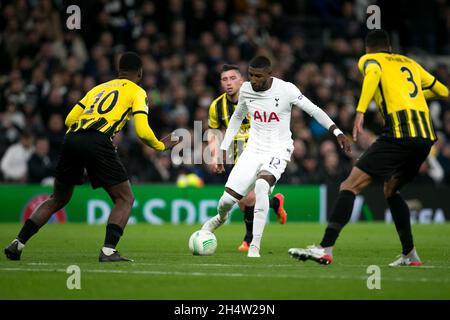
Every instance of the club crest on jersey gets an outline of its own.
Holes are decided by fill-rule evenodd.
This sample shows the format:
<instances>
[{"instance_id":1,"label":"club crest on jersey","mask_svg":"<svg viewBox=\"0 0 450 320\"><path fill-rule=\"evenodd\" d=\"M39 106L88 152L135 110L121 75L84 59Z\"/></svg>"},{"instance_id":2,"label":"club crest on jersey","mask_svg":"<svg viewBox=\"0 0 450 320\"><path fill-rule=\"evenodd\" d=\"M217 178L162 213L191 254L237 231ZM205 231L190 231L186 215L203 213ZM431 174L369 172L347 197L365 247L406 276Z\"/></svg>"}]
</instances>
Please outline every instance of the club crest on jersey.
<instances>
[{"instance_id":1,"label":"club crest on jersey","mask_svg":"<svg viewBox=\"0 0 450 320\"><path fill-rule=\"evenodd\" d=\"M276 107L280 106L279 105L279 102L280 98L276 97L274 98L276 103L275 106Z\"/></svg>"},{"instance_id":2,"label":"club crest on jersey","mask_svg":"<svg viewBox=\"0 0 450 320\"><path fill-rule=\"evenodd\" d=\"M280 121L276 113L274 112L267 113L264 111L260 113L259 111L255 111L253 117L255 121L266 122L270 123L270 122L274 121L278 122Z\"/></svg>"}]
</instances>

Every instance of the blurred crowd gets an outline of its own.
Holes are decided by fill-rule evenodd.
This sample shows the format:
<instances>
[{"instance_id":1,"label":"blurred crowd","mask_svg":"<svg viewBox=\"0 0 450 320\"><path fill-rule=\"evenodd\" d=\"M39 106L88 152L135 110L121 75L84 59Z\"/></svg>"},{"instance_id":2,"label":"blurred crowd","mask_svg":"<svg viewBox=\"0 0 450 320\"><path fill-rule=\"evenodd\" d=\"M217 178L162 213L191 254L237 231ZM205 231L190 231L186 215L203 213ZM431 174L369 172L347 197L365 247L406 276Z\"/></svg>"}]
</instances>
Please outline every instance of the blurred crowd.
<instances>
[{"instance_id":1,"label":"blurred crowd","mask_svg":"<svg viewBox=\"0 0 450 320\"><path fill-rule=\"evenodd\" d=\"M450 88L450 65L444 56L450 56L450 3L446 0L417 1L319 0L276 1L262 0L165 0L142 0L80 1L81 15L81 30L67 30L66 21L71 14L65 12L69 2L46 0L1 0L0 7L0 135L1 182L46 183L51 181L65 129L64 120L69 111L86 92L97 84L114 78L118 56L125 51L137 51L144 61L144 75L141 85L147 92L150 103L149 123L159 138L180 127L193 131L194 121L201 121L203 130L207 129L208 108L213 99L220 94L219 71L223 63L238 64L245 76L248 61L256 54L268 55L274 63L274 76L295 83L306 96L325 110L345 133L351 134L353 118L363 79L357 68L357 61L364 52L364 36L366 32L366 7L376 2L381 8L382 26L391 33L395 51L412 55L442 82ZM338 183L346 176L355 160L376 138L384 124L375 106L371 104L365 120L366 130L353 148L352 158L345 156L325 129L298 109L292 111L292 127L295 149L293 156L280 183L297 184ZM224 183L225 176L214 175L209 165L184 165L173 162L168 152L158 153L145 146L135 137L132 120L114 140L133 183L175 182L181 177L194 173L206 183ZM419 183L450 184L450 101L433 101L429 105L439 139L417 178Z\"/></svg>"}]
</instances>

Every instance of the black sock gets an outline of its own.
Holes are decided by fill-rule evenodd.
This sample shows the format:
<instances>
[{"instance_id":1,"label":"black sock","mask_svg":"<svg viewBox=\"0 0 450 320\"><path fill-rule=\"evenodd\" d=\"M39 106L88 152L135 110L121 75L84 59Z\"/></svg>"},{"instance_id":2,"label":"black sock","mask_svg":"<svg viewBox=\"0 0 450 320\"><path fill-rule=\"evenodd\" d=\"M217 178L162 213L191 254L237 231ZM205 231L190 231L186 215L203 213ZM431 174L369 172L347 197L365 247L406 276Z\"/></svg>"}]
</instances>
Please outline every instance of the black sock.
<instances>
[{"instance_id":1,"label":"black sock","mask_svg":"<svg viewBox=\"0 0 450 320\"><path fill-rule=\"evenodd\" d=\"M244 220L246 228L246 234L243 240L250 244L252 240L253 236L252 234L253 226L254 210L254 206L246 206L245 209L244 216Z\"/></svg>"},{"instance_id":2,"label":"black sock","mask_svg":"<svg viewBox=\"0 0 450 320\"><path fill-rule=\"evenodd\" d=\"M40 227L30 219L27 219L24 224L17 237L17 238L20 242L24 244L35 234L39 231Z\"/></svg>"},{"instance_id":3,"label":"black sock","mask_svg":"<svg viewBox=\"0 0 450 320\"><path fill-rule=\"evenodd\" d=\"M278 198L271 198L269 201L270 208L274 209L276 211L278 210L280 203Z\"/></svg>"},{"instance_id":4,"label":"black sock","mask_svg":"<svg viewBox=\"0 0 450 320\"><path fill-rule=\"evenodd\" d=\"M353 192L346 190L342 190L338 195L327 227L324 236L320 245L323 247L329 247L334 245L337 239L342 228L347 224L351 217L355 196Z\"/></svg>"},{"instance_id":5,"label":"black sock","mask_svg":"<svg viewBox=\"0 0 450 320\"><path fill-rule=\"evenodd\" d=\"M106 227L106 233L105 238L104 247L115 249L116 246L120 239L120 238L123 234L123 229L119 226L115 224L108 224Z\"/></svg>"},{"instance_id":6,"label":"black sock","mask_svg":"<svg viewBox=\"0 0 450 320\"><path fill-rule=\"evenodd\" d=\"M397 193L393 196L386 199L392 215L395 225L398 234L402 245L402 253L405 255L409 253L414 247L410 220L410 212L406 202L402 199L401 195Z\"/></svg>"}]
</instances>

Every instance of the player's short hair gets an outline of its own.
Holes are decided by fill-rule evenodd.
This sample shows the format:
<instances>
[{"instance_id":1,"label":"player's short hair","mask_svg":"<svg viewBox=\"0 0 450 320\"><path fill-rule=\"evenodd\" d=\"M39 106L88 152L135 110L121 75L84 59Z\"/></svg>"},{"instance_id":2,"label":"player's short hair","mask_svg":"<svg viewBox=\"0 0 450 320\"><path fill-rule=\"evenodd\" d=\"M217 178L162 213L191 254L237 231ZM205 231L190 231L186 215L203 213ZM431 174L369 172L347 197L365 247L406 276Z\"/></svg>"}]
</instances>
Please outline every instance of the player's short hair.
<instances>
[{"instance_id":1,"label":"player's short hair","mask_svg":"<svg viewBox=\"0 0 450 320\"><path fill-rule=\"evenodd\" d=\"M262 69L271 67L271 63L270 59L265 56L255 56L249 63L249 67L256 68L262 68Z\"/></svg>"},{"instance_id":2,"label":"player's short hair","mask_svg":"<svg viewBox=\"0 0 450 320\"><path fill-rule=\"evenodd\" d=\"M118 67L119 71L139 71L142 67L142 61L140 57L136 53L132 52L126 52L121 55L121 56L119 60L119 65Z\"/></svg>"},{"instance_id":3,"label":"player's short hair","mask_svg":"<svg viewBox=\"0 0 450 320\"><path fill-rule=\"evenodd\" d=\"M370 48L389 48L390 45L389 36L387 32L383 30L379 29L371 31L366 35L365 41L365 45Z\"/></svg>"},{"instance_id":4,"label":"player's short hair","mask_svg":"<svg viewBox=\"0 0 450 320\"><path fill-rule=\"evenodd\" d=\"M237 65L229 64L223 64L221 69L221 73L232 70L234 70L240 74L240 70L238 66Z\"/></svg>"}]
</instances>

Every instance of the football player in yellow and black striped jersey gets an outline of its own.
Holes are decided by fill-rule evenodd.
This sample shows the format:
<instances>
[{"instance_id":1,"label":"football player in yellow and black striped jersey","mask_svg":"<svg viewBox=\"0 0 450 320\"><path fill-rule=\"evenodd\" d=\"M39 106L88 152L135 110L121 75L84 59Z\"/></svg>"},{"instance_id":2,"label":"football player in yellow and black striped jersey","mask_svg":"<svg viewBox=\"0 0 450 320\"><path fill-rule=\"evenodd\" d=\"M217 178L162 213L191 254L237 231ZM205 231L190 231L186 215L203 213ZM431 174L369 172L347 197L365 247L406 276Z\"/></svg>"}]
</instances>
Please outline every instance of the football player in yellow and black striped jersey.
<instances>
[{"instance_id":1,"label":"football player in yellow and black striped jersey","mask_svg":"<svg viewBox=\"0 0 450 320\"><path fill-rule=\"evenodd\" d=\"M99 262L131 261L121 256L115 249L127 223L134 200L127 174L112 143L112 139L117 132L121 130L127 120L134 116L137 135L144 143L158 151L162 151L175 145L178 139L173 139L169 136L161 141L157 139L148 124L148 104L145 91L137 85L142 77L142 62L139 56L134 53L128 52L122 55L119 61L119 78L99 85L88 92L84 98L75 106L66 118L66 124L69 128L65 136L56 170L53 195L36 209L25 223L18 236L5 250L6 256L12 260L19 260L25 243L48 221L52 214L63 208L71 198L75 185L82 183L85 168L93 188L101 187L105 189L112 198L114 205L108 220L104 245L100 252Z\"/></svg>"},{"instance_id":2,"label":"football player in yellow and black striped jersey","mask_svg":"<svg viewBox=\"0 0 450 320\"><path fill-rule=\"evenodd\" d=\"M237 99L234 103L228 92L233 92L235 89L232 83L233 79L231 79L232 75L227 83L229 86L226 92L221 95L212 102L209 109L209 113L208 122L209 128L216 129L227 129L229 121L237 105ZM233 157L233 162L236 163L247 142L249 137L250 121L249 116L242 121L242 123L239 132L234 138ZM238 81L239 87L243 83L236 79ZM238 96L239 90L238 92L234 94ZM227 79L226 75L223 79Z\"/></svg>"},{"instance_id":3,"label":"football player in yellow and black striped jersey","mask_svg":"<svg viewBox=\"0 0 450 320\"><path fill-rule=\"evenodd\" d=\"M213 101L210 106L209 111L208 124L210 129L226 129L238 102L239 90L244 80L241 74L238 66L225 64L222 68L220 81L222 88L225 92ZM246 225L246 234L243 241L237 250L244 251L248 251L252 238L253 219L255 199L255 195L252 190L246 197L242 198L239 202L240 209L244 214L244 221ZM233 152L232 156L235 163L245 147L249 137L250 121L249 115L242 123L239 131L234 140ZM277 220L283 225L286 221L287 215L284 209L284 196L279 193L274 196L270 201L270 207L274 209L277 215ZM208 134L208 141L211 152L212 159L217 159L216 155L219 150L215 134Z\"/></svg>"},{"instance_id":4,"label":"football player in yellow and black striped jersey","mask_svg":"<svg viewBox=\"0 0 450 320\"><path fill-rule=\"evenodd\" d=\"M101 132L112 140L116 133L120 131L133 114L136 126L136 132L138 136L144 143L158 151L163 151L165 148L164 144L156 138L152 130L148 125L148 100L145 90L132 81L124 77L119 78L100 84L89 91L77 104L72 110L67 117L65 123L69 129L66 133L88 131L94 131Z\"/></svg>"},{"instance_id":5,"label":"football player in yellow and black striped jersey","mask_svg":"<svg viewBox=\"0 0 450 320\"><path fill-rule=\"evenodd\" d=\"M399 139L406 138L420 138L435 141L436 137L426 100L438 96L446 96L447 88L438 81L416 62L408 57L386 51L381 52L369 53L361 57L358 64L360 72L365 76L362 93L356 110L360 118L366 112L369 102L374 99L384 119L385 124L382 136ZM361 129L359 121L356 129ZM355 131L355 140L358 131Z\"/></svg>"},{"instance_id":6,"label":"football player in yellow and black striped jersey","mask_svg":"<svg viewBox=\"0 0 450 320\"><path fill-rule=\"evenodd\" d=\"M374 99L384 119L384 129L381 135L357 161L349 176L342 184L324 236L319 248L292 250L292 254L301 259L308 259L327 264L332 261L332 249L341 230L350 219L354 202L355 196L361 192L375 179L381 179L384 183L384 194L391 212L402 246L402 256L389 265L394 266L418 266L422 263L414 247L410 223L410 210L398 191L413 179L428 155L436 137L426 100L448 97L448 89L438 81L416 62L410 58L392 52L387 33L382 30L375 30L368 33L366 40L366 54L360 58L358 66L363 75L364 79L353 130L353 137L355 142L363 127L364 114L370 101Z\"/></svg>"}]
</instances>

